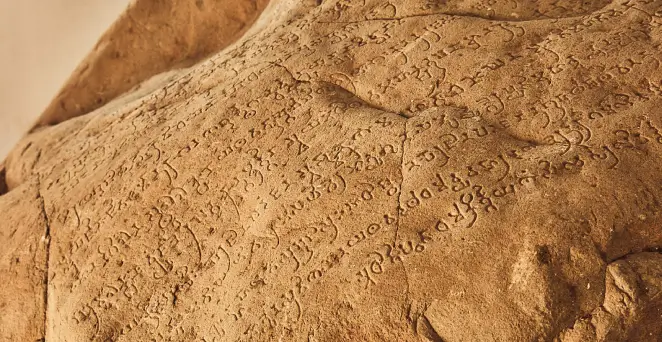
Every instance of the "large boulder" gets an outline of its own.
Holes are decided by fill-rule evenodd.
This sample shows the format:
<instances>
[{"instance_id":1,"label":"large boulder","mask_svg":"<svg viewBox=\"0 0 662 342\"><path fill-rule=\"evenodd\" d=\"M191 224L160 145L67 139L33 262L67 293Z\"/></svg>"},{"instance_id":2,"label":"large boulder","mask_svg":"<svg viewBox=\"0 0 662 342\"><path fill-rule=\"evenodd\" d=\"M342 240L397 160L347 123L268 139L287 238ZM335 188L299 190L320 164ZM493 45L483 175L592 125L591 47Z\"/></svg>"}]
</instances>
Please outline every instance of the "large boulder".
<instances>
[{"instance_id":1,"label":"large boulder","mask_svg":"<svg viewBox=\"0 0 662 342\"><path fill-rule=\"evenodd\" d=\"M345 341L662 341L662 89L660 42L662 35L662 1L644 0L512 0L310 1L276 0L270 2L172 1L146 2L137 1L100 42L103 53L91 54L75 76L5 162L0 210L5 218L0 225L0 282L0 339L15 341Z\"/></svg>"}]
</instances>

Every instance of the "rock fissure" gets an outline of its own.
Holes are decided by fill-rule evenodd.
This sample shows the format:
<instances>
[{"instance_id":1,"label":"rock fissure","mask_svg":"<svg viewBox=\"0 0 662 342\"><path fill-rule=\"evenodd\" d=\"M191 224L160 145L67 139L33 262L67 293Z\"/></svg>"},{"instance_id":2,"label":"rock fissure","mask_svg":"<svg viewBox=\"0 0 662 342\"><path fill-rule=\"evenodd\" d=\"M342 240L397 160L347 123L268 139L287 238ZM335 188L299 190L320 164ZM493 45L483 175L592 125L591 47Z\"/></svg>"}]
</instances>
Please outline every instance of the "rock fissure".
<instances>
[{"instance_id":1,"label":"rock fissure","mask_svg":"<svg viewBox=\"0 0 662 342\"><path fill-rule=\"evenodd\" d=\"M544 21L567 20L577 20L582 19L587 16L599 12L607 6L606 5L601 8L597 9L592 12L584 14L571 16L553 17L527 18L511 18L498 16L492 17L484 16L476 13L466 12L443 12L425 13L408 15L396 17L384 17L366 18L361 20L347 21L318 21L318 23L327 24L358 24L367 22L382 21L399 21L408 19L423 18L435 16L444 16L462 19L466 18L492 22L499 22L506 23L510 22L515 23L526 23Z\"/></svg>"},{"instance_id":2,"label":"rock fissure","mask_svg":"<svg viewBox=\"0 0 662 342\"><path fill-rule=\"evenodd\" d=\"M610 264L626 259L631 256L634 255L642 253L653 253L662 254L662 247L650 247L648 248L647 248L631 251L616 258L610 261L607 261L607 264Z\"/></svg>"},{"instance_id":3,"label":"rock fissure","mask_svg":"<svg viewBox=\"0 0 662 342\"><path fill-rule=\"evenodd\" d=\"M42 218L45 224L45 228L44 235L41 242L45 243L46 255L44 277L43 283L44 287L43 295L44 315L43 332L44 330L44 341L46 341L48 321L49 277L50 258L51 248L51 232L50 221L45 206L45 201L41 191L41 182L37 182L37 195L41 212Z\"/></svg>"},{"instance_id":4,"label":"rock fissure","mask_svg":"<svg viewBox=\"0 0 662 342\"><path fill-rule=\"evenodd\" d=\"M0 165L0 196L1 196L7 193L9 190L6 179L6 170L4 166L5 165Z\"/></svg>"},{"instance_id":5,"label":"rock fissure","mask_svg":"<svg viewBox=\"0 0 662 342\"><path fill-rule=\"evenodd\" d=\"M407 140L407 120L404 119L403 126L402 140L400 158L400 170L399 189L397 198L396 219L396 224L393 244L392 248L397 249L400 230L402 223L402 214L403 208L401 200L404 190L404 182L405 178L404 174L405 162L405 148ZM404 259L400 259L399 263L404 274L404 279L406 287L405 298L403 304L403 308L407 308L410 304L410 291L411 291L409 279L409 274Z\"/></svg>"},{"instance_id":6,"label":"rock fissure","mask_svg":"<svg viewBox=\"0 0 662 342\"><path fill-rule=\"evenodd\" d=\"M429 336L427 336L431 341L429 342L444 342L444 340L439 334L426 315L426 312L423 312L421 319L426 329L426 331Z\"/></svg>"}]
</instances>

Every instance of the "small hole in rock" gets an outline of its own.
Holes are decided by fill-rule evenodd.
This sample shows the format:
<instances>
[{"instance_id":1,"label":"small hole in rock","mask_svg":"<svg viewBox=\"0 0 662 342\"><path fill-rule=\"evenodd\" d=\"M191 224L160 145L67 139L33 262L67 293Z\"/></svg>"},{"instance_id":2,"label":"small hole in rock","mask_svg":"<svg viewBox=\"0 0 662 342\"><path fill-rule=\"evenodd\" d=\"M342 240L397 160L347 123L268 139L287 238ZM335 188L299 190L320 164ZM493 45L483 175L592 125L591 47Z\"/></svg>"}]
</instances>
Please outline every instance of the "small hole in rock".
<instances>
[{"instance_id":1,"label":"small hole in rock","mask_svg":"<svg viewBox=\"0 0 662 342\"><path fill-rule=\"evenodd\" d=\"M551 263L551 259L552 257L548 246L544 245L542 246L536 246L536 256L538 260L539 263L544 265L548 265Z\"/></svg>"}]
</instances>

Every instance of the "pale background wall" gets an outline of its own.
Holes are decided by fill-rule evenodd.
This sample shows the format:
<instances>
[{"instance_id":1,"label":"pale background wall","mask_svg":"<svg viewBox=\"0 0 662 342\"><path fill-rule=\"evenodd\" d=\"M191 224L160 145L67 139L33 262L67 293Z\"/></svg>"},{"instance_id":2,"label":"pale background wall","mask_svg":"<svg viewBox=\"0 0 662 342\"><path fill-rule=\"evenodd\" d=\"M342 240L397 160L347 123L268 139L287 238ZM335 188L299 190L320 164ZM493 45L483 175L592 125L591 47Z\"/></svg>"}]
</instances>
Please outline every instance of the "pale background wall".
<instances>
[{"instance_id":1,"label":"pale background wall","mask_svg":"<svg viewBox=\"0 0 662 342\"><path fill-rule=\"evenodd\" d=\"M106 29L112 23L128 4L129 0L0 0L0 162L48 104L76 66L83 58Z\"/></svg>"}]
</instances>

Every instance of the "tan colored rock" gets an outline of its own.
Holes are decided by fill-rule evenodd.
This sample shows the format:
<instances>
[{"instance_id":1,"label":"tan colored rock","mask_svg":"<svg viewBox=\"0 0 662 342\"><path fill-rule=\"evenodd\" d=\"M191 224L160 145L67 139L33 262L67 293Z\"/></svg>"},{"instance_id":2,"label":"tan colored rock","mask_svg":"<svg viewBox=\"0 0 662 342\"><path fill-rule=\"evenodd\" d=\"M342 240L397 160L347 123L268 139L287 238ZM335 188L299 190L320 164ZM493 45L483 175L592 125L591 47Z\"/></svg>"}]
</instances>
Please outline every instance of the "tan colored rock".
<instances>
[{"instance_id":1,"label":"tan colored rock","mask_svg":"<svg viewBox=\"0 0 662 342\"><path fill-rule=\"evenodd\" d=\"M38 341L44 337L44 326L46 310L46 275L48 259L49 232L48 225L43 208L43 200L38 193L39 185L33 182L23 184L11 192L0 197L0 205L3 209L3 219L0 225L0 240L2 244L0 251L0 282L2 286L2 291L0 295L0 341Z\"/></svg>"},{"instance_id":2,"label":"tan colored rock","mask_svg":"<svg viewBox=\"0 0 662 342\"><path fill-rule=\"evenodd\" d=\"M65 105L57 115L48 114L5 161L7 194L23 202L0 207L13 218L43 207L45 220L12 218L8 227L20 226L26 233L12 240L1 234L3 244L24 252L47 231L48 257L33 261L47 270L47 294L32 313L45 306L46 341L582 341L662 341L661 285L662 281L661 230L662 72L659 57L662 1L384 1L380 0L307 2L280 0L271 2L239 40L196 65L157 76L86 115ZM104 73L92 74L77 86L108 84L108 99L126 91ZM31 338L39 333L39 324L16 326L3 317L1 331ZM190 20L201 27L223 27L225 17ZM85 103L87 94L63 92L60 100ZM3 288L0 300L15 308L20 298ZM118 65L135 66L160 56L152 53ZM169 63L164 62L133 79L140 82ZM32 299L40 289L33 281L22 293ZM191 8L173 0L162 4L165 8ZM123 41L125 34L117 31L102 39ZM167 14L160 14L144 23L163 21Z\"/></svg>"},{"instance_id":3,"label":"tan colored rock","mask_svg":"<svg viewBox=\"0 0 662 342\"><path fill-rule=\"evenodd\" d=\"M96 109L150 77L178 66L189 65L233 42L245 32L263 9L267 2L263 0L247 1L191 0L173 0L145 1L133 0L126 11L98 42L94 49L74 72L67 83L38 120L35 127L54 124Z\"/></svg>"}]
</instances>

